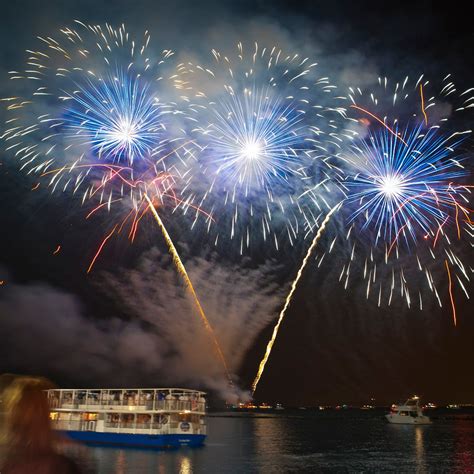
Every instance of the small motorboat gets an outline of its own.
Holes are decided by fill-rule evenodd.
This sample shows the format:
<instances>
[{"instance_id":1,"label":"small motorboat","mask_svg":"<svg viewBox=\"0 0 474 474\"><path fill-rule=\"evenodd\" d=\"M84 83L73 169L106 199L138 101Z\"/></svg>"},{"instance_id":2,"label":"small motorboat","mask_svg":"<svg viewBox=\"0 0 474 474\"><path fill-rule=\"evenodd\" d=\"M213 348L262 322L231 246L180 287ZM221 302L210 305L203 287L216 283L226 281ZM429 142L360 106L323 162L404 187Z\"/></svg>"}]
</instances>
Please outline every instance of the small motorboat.
<instances>
[{"instance_id":1,"label":"small motorboat","mask_svg":"<svg viewBox=\"0 0 474 474\"><path fill-rule=\"evenodd\" d=\"M411 424L420 425L431 424L431 421L429 417L424 415L421 407L419 403L419 397L413 396L407 400L404 404L398 405L392 405L391 413L385 415L387 420L391 423L396 424Z\"/></svg>"}]
</instances>

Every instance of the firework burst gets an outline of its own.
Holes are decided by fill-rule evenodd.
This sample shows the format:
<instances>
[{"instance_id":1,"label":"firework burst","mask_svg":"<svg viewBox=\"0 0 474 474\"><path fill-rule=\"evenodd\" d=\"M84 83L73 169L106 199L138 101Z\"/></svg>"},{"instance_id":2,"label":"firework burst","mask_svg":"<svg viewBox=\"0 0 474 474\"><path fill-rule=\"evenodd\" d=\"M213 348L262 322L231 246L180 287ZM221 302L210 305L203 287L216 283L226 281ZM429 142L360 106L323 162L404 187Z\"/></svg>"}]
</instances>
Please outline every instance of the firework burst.
<instances>
[{"instance_id":1,"label":"firework burst","mask_svg":"<svg viewBox=\"0 0 474 474\"><path fill-rule=\"evenodd\" d=\"M347 205L351 208L355 208L349 219L350 223L362 220L361 229L364 231L370 228L375 232L375 246L381 240L390 244L403 238L406 245L435 235L440 226L452 224L453 212L458 206L465 211L462 194L467 188L458 184L460 179L468 174L462 164L464 157L457 152L463 140L457 136L445 137L434 128L425 130L421 124L400 131L396 125L394 134L383 128L376 131L369 130L366 138L353 146L349 158L354 177L346 182L348 192Z\"/></svg>"},{"instance_id":2,"label":"firework burst","mask_svg":"<svg viewBox=\"0 0 474 474\"><path fill-rule=\"evenodd\" d=\"M439 281L449 277L450 287L455 280L468 298L467 288L472 270L456 253L463 241L471 240L473 233L470 204L471 188L465 143L472 131L456 128L457 116L473 106L474 99L468 90L459 94L449 75L439 85L433 84L420 77L413 86L407 78L392 89L387 79L380 79L377 90L366 92L354 88L350 88L348 114L354 125L348 133L353 141L339 156L343 159L347 175L343 185L345 197L340 224L346 227L345 235L350 256L341 270L340 277L346 289L354 278L360 281L360 272L367 285L366 294L377 293L379 306L385 296L390 304L394 295L399 293L411 307L414 292L422 309L423 294L427 288L434 294L441 306L443 298L438 289ZM456 323L454 306L453 318Z\"/></svg>"},{"instance_id":3,"label":"firework burst","mask_svg":"<svg viewBox=\"0 0 474 474\"><path fill-rule=\"evenodd\" d=\"M170 50L163 51L157 59L150 59L146 50L151 36L146 32L140 43L135 42L124 28L114 29L108 25L104 27L87 25L77 21L77 29L65 28L60 31L60 38L40 37L41 49L28 51L27 66L23 72L10 71L11 79L17 83L21 96L7 99L9 112L8 127L3 136L8 148L21 163L21 168L44 179L52 190L80 192L84 201L96 196L100 204L118 202L129 196L135 209L150 186L162 197L167 194L175 174L169 160L182 137L174 137L167 131L173 115L179 113L174 103L162 99L164 78L163 73L166 61L174 54ZM162 180L163 188L158 185Z\"/></svg>"},{"instance_id":4,"label":"firework burst","mask_svg":"<svg viewBox=\"0 0 474 474\"><path fill-rule=\"evenodd\" d=\"M317 64L295 54L286 56L279 48L263 48L256 44L247 52L240 42L236 51L228 55L212 50L214 64L207 66L188 63L179 66L177 85L192 112L188 117L195 147L192 158L188 163L192 168L186 189L187 201L206 206L214 218L216 225L207 220L208 228L216 245L220 239L234 239L241 253L259 242L271 242L278 250L280 238L285 235L292 245L301 230L301 217L307 212L307 219L314 222L329 208L325 196L332 169L328 149L331 143L339 145L337 131L333 128L330 116L340 111L331 108L333 87L327 78L318 76ZM299 198L304 185L321 187L317 200L317 213L307 209Z\"/></svg>"},{"instance_id":5,"label":"firework burst","mask_svg":"<svg viewBox=\"0 0 474 474\"><path fill-rule=\"evenodd\" d=\"M367 299L373 286L378 287L378 301L380 306L382 295L382 282L388 283L388 301L390 305L396 286L396 280L400 282L400 293L410 307L410 289L414 284L411 277L414 268L425 274L427 284L442 305L433 276L432 262L438 254L445 268L448 280L448 297L452 308L453 324L457 325L456 308L452 288L453 281L451 266L455 268L457 281L468 297L464 282L469 282L472 271L452 250L448 230L455 227L458 239L472 237L474 228L468 205L471 186L463 182L468 175L462 163L466 157L460 150L463 141L471 131L452 131L446 134L439 124L446 121L445 113L451 113L446 104L438 112L438 123L429 126L427 108L436 107L433 97L426 103L422 89L429 83L422 83L420 78L415 87L420 93L421 120L412 115L405 128L399 126L399 119L382 118L372 111L380 104L374 93L370 93L371 106L362 107L356 99L364 98L363 91L351 89L349 97L352 103L349 109L363 114L362 118L355 119L347 115L357 126L342 131L340 136L349 138L351 146L342 148L338 154L344 163L345 178L332 197L337 203L326 215L308 250L289 292L272 334L252 385L252 392L256 390L264 371L283 320L299 281L310 258L320 267L327 253L333 252L338 234L334 237L327 251L314 255L319 241L332 216L341 208L346 210L339 222L339 234L345 235L351 248L349 261L343 265L339 280L344 279L347 288L352 269L361 255L366 255L362 276L367 282ZM391 107L396 106L398 93L402 92L405 100L411 96L408 92L404 93L408 78L401 87L397 84L391 100ZM448 96L455 92L454 84L447 82L441 89L443 96ZM474 98L468 96L458 111L471 107ZM305 191L315 203L314 188ZM387 90L387 81L379 80L379 85ZM415 266L410 251L415 246ZM407 252L410 260L408 264L402 254ZM312 228L311 222L306 221L306 227ZM421 289L418 297L422 308ZM420 282L417 275L413 280ZM356 252L356 242L360 245Z\"/></svg>"},{"instance_id":6,"label":"firework burst","mask_svg":"<svg viewBox=\"0 0 474 474\"><path fill-rule=\"evenodd\" d=\"M179 182L173 160L178 158L179 150L186 145L184 138L170 132L169 127L177 131L172 117L180 113L175 103L166 98L173 91L172 82L164 77L165 64L174 53L165 49L158 58L151 60L146 51L151 37L146 31L140 43L134 42L123 26L119 28L92 26L77 22L77 29L63 28L59 40L49 37L39 39L45 47L40 50L30 50L25 72L11 71L11 80L20 81L23 96L6 99L9 112L8 127L3 136L8 148L21 162L21 168L47 182L53 193L57 190L82 194L82 202L92 202L88 218L103 209L110 212L113 205L119 209L119 220L107 234L96 251L87 271L90 272L107 242L128 225L130 240L134 240L140 222L146 214L151 213L161 230L177 268L189 289L205 327L211 337L215 349L231 382L223 354L174 245L155 208L169 203L173 210L185 205L176 192Z\"/></svg>"},{"instance_id":7,"label":"firework burst","mask_svg":"<svg viewBox=\"0 0 474 474\"><path fill-rule=\"evenodd\" d=\"M164 140L166 131L163 121L164 110L157 97L150 93L148 84L142 84L138 78L134 77L129 78L122 70L106 79L102 79L96 84L89 79L83 87L64 98L67 103L67 110L64 121L65 135L71 141L77 140L79 146L90 147L90 153L108 162L125 162L132 166L135 159L152 156L156 151L157 144Z\"/></svg>"}]
</instances>

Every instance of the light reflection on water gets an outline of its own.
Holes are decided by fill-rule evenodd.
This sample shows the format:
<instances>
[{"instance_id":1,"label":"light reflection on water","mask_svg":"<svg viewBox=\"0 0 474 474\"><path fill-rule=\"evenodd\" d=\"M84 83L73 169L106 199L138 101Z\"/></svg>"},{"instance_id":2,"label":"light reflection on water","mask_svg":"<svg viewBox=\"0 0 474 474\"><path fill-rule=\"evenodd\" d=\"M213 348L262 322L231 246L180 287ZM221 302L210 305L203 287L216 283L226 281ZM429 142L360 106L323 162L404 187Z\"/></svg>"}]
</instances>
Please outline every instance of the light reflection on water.
<instances>
[{"instance_id":1,"label":"light reflection on water","mask_svg":"<svg viewBox=\"0 0 474 474\"><path fill-rule=\"evenodd\" d=\"M343 413L335 412L289 412L262 415L210 417L208 421L210 433L205 447L193 449L187 448L170 451L159 451L106 448L70 447L67 451L79 461L85 473L113 474L170 473L190 474L195 473L252 473L295 472L381 472L474 472L474 413L469 417L453 417L436 420L433 425L421 426L390 425L383 419L383 412L374 410L369 412L349 411Z\"/></svg>"},{"instance_id":2,"label":"light reflection on water","mask_svg":"<svg viewBox=\"0 0 474 474\"><path fill-rule=\"evenodd\" d=\"M193 471L191 462L189 458L185 456L181 459L180 472L179 470L180 474L192 474Z\"/></svg>"},{"instance_id":3,"label":"light reflection on water","mask_svg":"<svg viewBox=\"0 0 474 474\"><path fill-rule=\"evenodd\" d=\"M424 440L424 430L428 426L415 426L414 434L415 434L416 463L417 472L426 472L427 468L426 467L425 459Z\"/></svg>"}]
</instances>

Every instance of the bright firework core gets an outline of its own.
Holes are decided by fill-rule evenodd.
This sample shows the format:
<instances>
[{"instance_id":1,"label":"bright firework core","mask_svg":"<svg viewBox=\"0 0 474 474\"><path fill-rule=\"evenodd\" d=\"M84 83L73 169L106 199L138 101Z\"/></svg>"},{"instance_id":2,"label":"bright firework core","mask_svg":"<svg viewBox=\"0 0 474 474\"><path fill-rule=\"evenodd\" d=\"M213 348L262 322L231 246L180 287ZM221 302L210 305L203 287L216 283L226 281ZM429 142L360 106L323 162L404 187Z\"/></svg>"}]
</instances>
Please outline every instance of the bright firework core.
<instances>
[{"instance_id":1,"label":"bright firework core","mask_svg":"<svg viewBox=\"0 0 474 474\"><path fill-rule=\"evenodd\" d=\"M380 182L379 186L381 191L389 198L398 197L403 191L403 179L399 176L393 175L389 175L380 178Z\"/></svg>"},{"instance_id":2,"label":"bright firework core","mask_svg":"<svg viewBox=\"0 0 474 474\"><path fill-rule=\"evenodd\" d=\"M126 147L132 146L138 137L139 127L135 124L129 119L125 119L119 123L117 129L112 129L110 133L112 140L117 142L117 146L121 148Z\"/></svg>"},{"instance_id":3,"label":"bright firework core","mask_svg":"<svg viewBox=\"0 0 474 474\"><path fill-rule=\"evenodd\" d=\"M245 159L250 161L257 160L262 157L264 151L264 147L256 140L250 140L243 145L241 152L241 156Z\"/></svg>"},{"instance_id":4,"label":"bright firework core","mask_svg":"<svg viewBox=\"0 0 474 474\"><path fill-rule=\"evenodd\" d=\"M282 183L286 185L288 178L298 173L302 163L307 156L305 152L305 141L310 134L304 126L302 114L290 103L286 104L269 90L245 89L241 94L233 93L213 105L211 110L213 120L205 130L203 142L207 150L206 161L217 165L217 171L231 187L242 186L245 196L250 189L274 188L275 184Z\"/></svg>"}]
</instances>

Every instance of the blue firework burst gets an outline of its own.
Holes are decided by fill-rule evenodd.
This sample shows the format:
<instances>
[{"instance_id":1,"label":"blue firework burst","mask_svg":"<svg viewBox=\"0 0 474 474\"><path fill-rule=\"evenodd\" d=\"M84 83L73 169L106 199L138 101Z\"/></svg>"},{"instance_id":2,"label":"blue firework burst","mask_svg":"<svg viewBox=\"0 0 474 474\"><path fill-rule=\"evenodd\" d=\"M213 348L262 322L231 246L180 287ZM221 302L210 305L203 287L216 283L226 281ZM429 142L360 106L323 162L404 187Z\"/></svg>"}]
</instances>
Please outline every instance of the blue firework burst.
<instances>
[{"instance_id":1,"label":"blue firework burst","mask_svg":"<svg viewBox=\"0 0 474 474\"><path fill-rule=\"evenodd\" d=\"M136 158L149 156L155 147L159 146L165 127L163 121L163 114L167 112L162 106L159 100L151 92L148 84L140 82L139 78L130 75L119 70L115 75L93 81L89 79L84 86L78 86L78 90L64 98L67 102L66 123L66 133L72 138L90 146L94 154L103 159L114 162L120 162L125 161L132 165Z\"/></svg>"},{"instance_id":2,"label":"blue firework burst","mask_svg":"<svg viewBox=\"0 0 474 474\"><path fill-rule=\"evenodd\" d=\"M363 218L362 229L373 228L376 234L375 243L381 240L391 243L402 235L408 245L409 237L414 240L431 235L450 220L457 205L457 199L463 188L459 181L466 173L461 164L462 157L458 150L463 138L456 134L446 137L433 128L424 131L422 124L401 129L397 126L393 129L381 128L375 131L369 130L368 136L353 145L351 155L349 159L352 177L345 182L349 191L348 202L357 206L348 219L352 222Z\"/></svg>"},{"instance_id":3,"label":"blue firework burst","mask_svg":"<svg viewBox=\"0 0 474 474\"><path fill-rule=\"evenodd\" d=\"M307 128L302 122L302 114L290 103L286 103L266 89L259 91L245 88L241 94L237 94L232 91L221 101L210 106L211 124L201 132L205 135L203 155L204 165L213 167L216 175L230 188L239 187L243 189L246 196L252 189L265 189L278 183L283 184L293 175L301 172L297 169L301 164L300 155L304 150L305 140L308 136Z\"/></svg>"}]
</instances>

